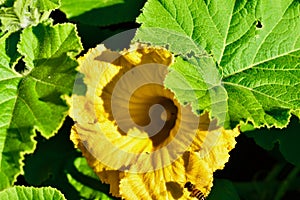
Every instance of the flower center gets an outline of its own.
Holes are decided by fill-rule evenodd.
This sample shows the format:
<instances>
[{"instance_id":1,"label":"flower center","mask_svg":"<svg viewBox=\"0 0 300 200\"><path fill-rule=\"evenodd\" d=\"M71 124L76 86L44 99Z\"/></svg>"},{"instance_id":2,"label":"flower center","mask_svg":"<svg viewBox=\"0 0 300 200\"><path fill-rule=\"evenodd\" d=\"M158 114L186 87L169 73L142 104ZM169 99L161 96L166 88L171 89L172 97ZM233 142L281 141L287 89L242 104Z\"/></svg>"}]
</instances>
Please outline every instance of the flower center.
<instances>
[{"instance_id":1,"label":"flower center","mask_svg":"<svg viewBox=\"0 0 300 200\"><path fill-rule=\"evenodd\" d=\"M176 122L178 110L176 105L174 104L173 100L169 99L173 96L170 91L163 88L163 86L156 84L147 84L135 90L129 101L129 109L130 115L135 124L139 127L141 131L145 131L148 135L152 142L154 147L157 147L166 142L166 141L170 135L170 131L174 126Z\"/></svg>"},{"instance_id":2,"label":"flower center","mask_svg":"<svg viewBox=\"0 0 300 200\"><path fill-rule=\"evenodd\" d=\"M171 141L173 137L170 134L176 123L178 111L179 103L175 100L172 92L166 89L162 85L154 83L149 83L137 88L131 93L126 92L124 87L115 93L115 86L117 88L116 84L108 84L104 89L101 97L104 102L103 106L106 113L108 113L108 119L115 122L118 128L119 133L124 136L129 136L133 139L139 139L147 137L153 150L163 147ZM134 129L140 130L131 132L129 131Z\"/></svg>"}]
</instances>

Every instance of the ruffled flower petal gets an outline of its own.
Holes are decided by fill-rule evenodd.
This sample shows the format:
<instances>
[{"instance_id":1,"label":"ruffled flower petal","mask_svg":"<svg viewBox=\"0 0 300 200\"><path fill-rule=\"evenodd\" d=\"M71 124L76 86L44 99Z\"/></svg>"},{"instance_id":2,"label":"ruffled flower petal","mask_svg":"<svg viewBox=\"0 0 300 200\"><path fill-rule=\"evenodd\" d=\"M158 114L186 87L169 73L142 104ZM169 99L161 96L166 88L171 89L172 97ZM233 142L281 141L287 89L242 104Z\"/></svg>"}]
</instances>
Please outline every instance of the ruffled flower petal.
<instances>
[{"instance_id":1,"label":"ruffled flower petal","mask_svg":"<svg viewBox=\"0 0 300 200\"><path fill-rule=\"evenodd\" d=\"M228 152L235 147L235 138L239 133L238 129L230 130L225 130L221 127L217 127L215 122L210 121L207 112L200 117L191 112L191 106L183 106L179 104L171 91L165 88L163 83L169 67L174 61L173 55L165 49L136 44L129 49L121 52L113 52L100 45L90 51L83 57L79 59L79 72L83 74L87 90L85 96L73 95L70 113L75 122L71 132L71 139L76 147L80 149L90 165L102 181L109 184L112 195L121 197L128 200L143 199L190 199L190 193L184 188L184 184L188 181L192 182L206 197L209 193L213 182L213 172L224 167L229 158Z\"/></svg>"}]
</instances>

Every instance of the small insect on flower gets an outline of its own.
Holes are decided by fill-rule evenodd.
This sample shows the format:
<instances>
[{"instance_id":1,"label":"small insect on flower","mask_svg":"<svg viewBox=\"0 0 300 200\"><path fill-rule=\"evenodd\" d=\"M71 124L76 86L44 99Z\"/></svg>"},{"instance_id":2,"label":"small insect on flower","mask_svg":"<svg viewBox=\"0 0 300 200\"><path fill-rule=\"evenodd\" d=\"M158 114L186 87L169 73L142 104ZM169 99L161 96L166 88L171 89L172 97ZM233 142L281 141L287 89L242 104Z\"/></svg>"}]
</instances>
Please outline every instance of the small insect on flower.
<instances>
[{"instance_id":1,"label":"small insect on flower","mask_svg":"<svg viewBox=\"0 0 300 200\"><path fill-rule=\"evenodd\" d=\"M204 194L198 189L194 187L196 186L190 182L186 182L184 186L185 189L186 187L188 191L192 193L190 195L191 197L195 197L199 200L205 200Z\"/></svg>"}]
</instances>

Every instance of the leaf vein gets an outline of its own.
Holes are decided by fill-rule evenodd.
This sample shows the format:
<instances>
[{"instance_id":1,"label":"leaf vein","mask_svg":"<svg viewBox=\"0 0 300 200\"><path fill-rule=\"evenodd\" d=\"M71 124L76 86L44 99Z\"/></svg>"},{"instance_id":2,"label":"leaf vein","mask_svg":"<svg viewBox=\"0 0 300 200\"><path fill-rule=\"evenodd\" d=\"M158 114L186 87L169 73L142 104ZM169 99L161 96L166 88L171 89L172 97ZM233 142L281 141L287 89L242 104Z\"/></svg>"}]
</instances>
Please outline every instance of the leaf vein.
<instances>
[{"instance_id":1,"label":"leaf vein","mask_svg":"<svg viewBox=\"0 0 300 200\"><path fill-rule=\"evenodd\" d=\"M220 60L223 56L227 45L226 44L227 40L230 27L231 22L232 20L234 8L234 5L232 11L230 15L230 19L228 21L228 27L225 33L224 42L223 40L224 44L223 42L223 47L221 51L220 58Z\"/></svg>"},{"instance_id":2,"label":"leaf vein","mask_svg":"<svg viewBox=\"0 0 300 200\"><path fill-rule=\"evenodd\" d=\"M257 91L252 88L251 88L241 85L229 82L224 82L224 84L230 85L236 87L240 87L240 88L248 90L261 95L274 100L279 102L283 105L286 105L287 103L288 102L278 99L276 99L276 98L266 94L259 91ZM292 108L292 105L288 105L291 106Z\"/></svg>"},{"instance_id":3,"label":"leaf vein","mask_svg":"<svg viewBox=\"0 0 300 200\"><path fill-rule=\"evenodd\" d=\"M255 59L257 58L257 54L266 40L273 31L276 26L280 23L283 17L282 15L281 18L277 21L276 25L275 23L274 25L266 35L258 46L258 48L257 48L255 53L253 54L256 56L253 56L253 59L251 63L254 63ZM288 9L290 5L289 5L283 13L283 16L284 14ZM291 1L291 5L293 2L294 1ZM260 61L259 63L261 63ZM253 64L255 65L257 64Z\"/></svg>"}]
</instances>

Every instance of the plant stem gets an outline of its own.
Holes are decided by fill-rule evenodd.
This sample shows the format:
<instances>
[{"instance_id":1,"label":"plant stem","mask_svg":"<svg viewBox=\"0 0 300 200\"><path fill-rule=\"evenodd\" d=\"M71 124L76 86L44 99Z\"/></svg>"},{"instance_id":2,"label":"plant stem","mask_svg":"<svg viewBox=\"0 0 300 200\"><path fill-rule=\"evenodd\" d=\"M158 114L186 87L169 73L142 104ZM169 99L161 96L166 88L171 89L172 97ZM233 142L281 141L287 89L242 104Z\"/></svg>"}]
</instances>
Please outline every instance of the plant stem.
<instances>
[{"instance_id":1,"label":"plant stem","mask_svg":"<svg viewBox=\"0 0 300 200\"><path fill-rule=\"evenodd\" d=\"M275 199L273 200L278 200L282 199L282 198L288 189L289 186L291 182L295 179L297 175L300 171L300 167L295 167L288 175L286 179L283 181L278 190L276 194L275 195Z\"/></svg>"},{"instance_id":2,"label":"plant stem","mask_svg":"<svg viewBox=\"0 0 300 200\"><path fill-rule=\"evenodd\" d=\"M266 183L267 182L273 181L277 179L277 177L284 167L286 165L282 163L278 164L276 164L271 171L270 171L265 179Z\"/></svg>"}]
</instances>

